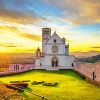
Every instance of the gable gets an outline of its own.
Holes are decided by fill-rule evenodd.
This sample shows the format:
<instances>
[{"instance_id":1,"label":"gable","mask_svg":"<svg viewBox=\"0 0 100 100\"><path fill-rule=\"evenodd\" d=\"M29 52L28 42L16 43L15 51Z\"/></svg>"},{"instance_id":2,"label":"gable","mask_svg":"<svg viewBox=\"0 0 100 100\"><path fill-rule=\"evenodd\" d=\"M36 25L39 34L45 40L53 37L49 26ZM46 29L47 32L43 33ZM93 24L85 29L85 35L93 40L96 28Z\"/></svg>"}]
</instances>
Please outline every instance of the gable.
<instances>
[{"instance_id":1,"label":"gable","mask_svg":"<svg viewBox=\"0 0 100 100\"><path fill-rule=\"evenodd\" d=\"M58 43L63 43L62 39L55 33L48 39L47 44L50 43L51 44L55 42Z\"/></svg>"}]
</instances>

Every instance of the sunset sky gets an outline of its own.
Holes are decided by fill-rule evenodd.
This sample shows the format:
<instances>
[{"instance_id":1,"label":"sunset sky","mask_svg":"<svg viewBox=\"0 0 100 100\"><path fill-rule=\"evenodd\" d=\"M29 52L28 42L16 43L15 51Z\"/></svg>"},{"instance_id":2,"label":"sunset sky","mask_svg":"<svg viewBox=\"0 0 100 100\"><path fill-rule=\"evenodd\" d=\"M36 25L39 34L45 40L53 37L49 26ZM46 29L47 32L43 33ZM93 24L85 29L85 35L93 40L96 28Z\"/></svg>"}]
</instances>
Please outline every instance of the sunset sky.
<instances>
[{"instance_id":1,"label":"sunset sky","mask_svg":"<svg viewBox=\"0 0 100 100\"><path fill-rule=\"evenodd\" d=\"M50 27L52 30L52 35L56 29L57 34L62 38L63 37L67 38L66 39L66 43L70 43L70 52L79 52L96 51L100 51L100 0L0 0L0 52L5 52L9 53L16 52L34 52L37 47L40 46L41 48L41 37L42 33L41 28L46 27Z\"/></svg>"}]
</instances>

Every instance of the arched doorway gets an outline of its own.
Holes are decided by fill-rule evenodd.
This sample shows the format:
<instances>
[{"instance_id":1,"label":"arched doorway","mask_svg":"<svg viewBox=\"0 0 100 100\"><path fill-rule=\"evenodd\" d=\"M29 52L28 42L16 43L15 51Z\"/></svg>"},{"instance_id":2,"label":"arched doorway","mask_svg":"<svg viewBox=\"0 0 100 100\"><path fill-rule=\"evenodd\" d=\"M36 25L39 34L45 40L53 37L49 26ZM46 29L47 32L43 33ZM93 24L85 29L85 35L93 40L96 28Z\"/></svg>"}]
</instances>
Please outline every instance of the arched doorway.
<instances>
[{"instance_id":1,"label":"arched doorway","mask_svg":"<svg viewBox=\"0 0 100 100\"><path fill-rule=\"evenodd\" d=\"M59 62L57 57L54 57L51 59L51 63L52 67L58 67L58 64Z\"/></svg>"}]
</instances>

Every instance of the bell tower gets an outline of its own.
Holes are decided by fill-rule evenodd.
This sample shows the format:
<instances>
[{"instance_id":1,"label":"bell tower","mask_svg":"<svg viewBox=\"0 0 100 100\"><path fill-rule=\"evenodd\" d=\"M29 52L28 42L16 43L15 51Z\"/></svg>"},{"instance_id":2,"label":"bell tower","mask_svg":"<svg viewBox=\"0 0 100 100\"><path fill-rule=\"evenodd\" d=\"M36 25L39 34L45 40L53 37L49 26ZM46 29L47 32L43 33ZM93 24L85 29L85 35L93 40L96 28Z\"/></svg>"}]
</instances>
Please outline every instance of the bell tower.
<instances>
[{"instance_id":1,"label":"bell tower","mask_svg":"<svg viewBox=\"0 0 100 100\"><path fill-rule=\"evenodd\" d=\"M51 29L49 28L42 28L42 52L45 53L45 45L47 41L51 36Z\"/></svg>"}]
</instances>

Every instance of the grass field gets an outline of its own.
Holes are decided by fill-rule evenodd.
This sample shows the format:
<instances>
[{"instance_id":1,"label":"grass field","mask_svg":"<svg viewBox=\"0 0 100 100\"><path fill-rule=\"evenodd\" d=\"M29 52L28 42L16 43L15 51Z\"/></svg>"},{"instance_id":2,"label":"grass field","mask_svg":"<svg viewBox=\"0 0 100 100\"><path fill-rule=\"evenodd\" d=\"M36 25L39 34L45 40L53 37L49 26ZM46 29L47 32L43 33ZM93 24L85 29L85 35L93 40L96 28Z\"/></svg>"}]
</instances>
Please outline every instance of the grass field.
<instances>
[{"instance_id":1,"label":"grass field","mask_svg":"<svg viewBox=\"0 0 100 100\"><path fill-rule=\"evenodd\" d=\"M100 88L94 85L90 84L85 81L78 75L74 72L70 70L53 71L36 70L32 71L24 73L11 76L0 77L0 81L6 82L9 83L10 81L21 80L21 81L24 80L30 80L29 84L29 88L27 89L30 91L34 91L32 92L37 93L44 96L50 100L100 100ZM57 82L60 84L56 87L46 86L41 85L43 84L37 85L31 85L31 83L33 81L38 81L53 82ZM27 98L27 100L42 100L38 97L34 96L31 94L25 92L25 93L22 94L23 96Z\"/></svg>"}]
</instances>

